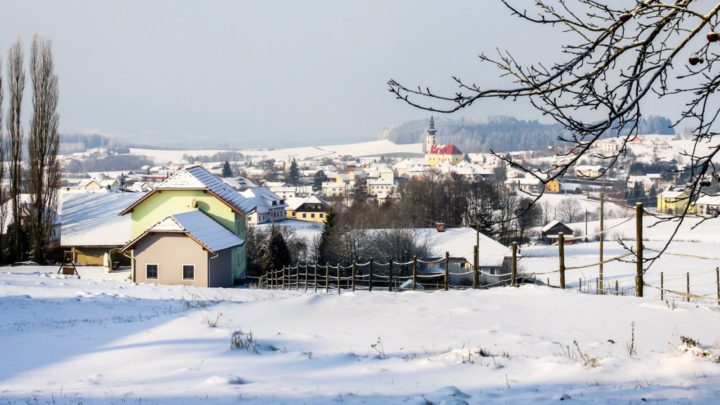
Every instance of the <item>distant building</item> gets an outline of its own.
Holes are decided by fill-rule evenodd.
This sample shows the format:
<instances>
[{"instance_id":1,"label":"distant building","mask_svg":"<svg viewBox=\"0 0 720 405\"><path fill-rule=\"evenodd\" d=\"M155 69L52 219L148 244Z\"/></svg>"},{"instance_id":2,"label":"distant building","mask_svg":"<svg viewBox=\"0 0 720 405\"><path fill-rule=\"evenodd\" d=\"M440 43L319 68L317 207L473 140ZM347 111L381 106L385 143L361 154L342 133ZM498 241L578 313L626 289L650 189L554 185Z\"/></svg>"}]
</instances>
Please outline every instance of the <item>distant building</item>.
<instances>
[{"instance_id":1,"label":"distant building","mask_svg":"<svg viewBox=\"0 0 720 405\"><path fill-rule=\"evenodd\" d=\"M571 244L574 240L574 231L563 223L557 220L553 220L541 229L542 237L543 241L548 244L552 244L557 242L559 237L559 233L563 233L565 243Z\"/></svg>"},{"instance_id":2,"label":"distant building","mask_svg":"<svg viewBox=\"0 0 720 405\"><path fill-rule=\"evenodd\" d=\"M657 212L672 214L679 214L684 212L689 203L689 197L687 193L680 191L667 190L657 195ZM691 212L693 211L689 210L687 211Z\"/></svg>"},{"instance_id":3,"label":"distant building","mask_svg":"<svg viewBox=\"0 0 720 405\"><path fill-rule=\"evenodd\" d=\"M332 208L329 203L318 196L312 196L305 198L291 198L286 201L286 218L290 219L294 219L302 221L319 222L325 222Z\"/></svg>"},{"instance_id":4,"label":"distant building","mask_svg":"<svg viewBox=\"0 0 720 405\"><path fill-rule=\"evenodd\" d=\"M456 146L451 144L445 145L438 145L436 138L436 131L433 118L431 116L429 126L426 132L426 143L425 162L429 165L434 166L446 163L453 165L457 164L463 161L464 155Z\"/></svg>"},{"instance_id":5,"label":"distant building","mask_svg":"<svg viewBox=\"0 0 720 405\"><path fill-rule=\"evenodd\" d=\"M247 213L248 225L255 225L265 223L272 223L281 221L285 219L285 201L265 187L253 187L240 192L242 196L249 200L249 205L254 206Z\"/></svg>"}]
</instances>

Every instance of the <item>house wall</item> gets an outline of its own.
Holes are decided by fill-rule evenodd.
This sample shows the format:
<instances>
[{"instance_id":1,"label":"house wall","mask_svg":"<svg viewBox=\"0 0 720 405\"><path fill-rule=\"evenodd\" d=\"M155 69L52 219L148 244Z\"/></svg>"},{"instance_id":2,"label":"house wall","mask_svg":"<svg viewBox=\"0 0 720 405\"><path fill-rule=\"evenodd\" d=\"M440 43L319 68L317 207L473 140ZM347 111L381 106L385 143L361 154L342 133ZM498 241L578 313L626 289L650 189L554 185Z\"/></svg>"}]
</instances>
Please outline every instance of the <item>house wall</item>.
<instances>
[{"instance_id":1,"label":"house wall","mask_svg":"<svg viewBox=\"0 0 720 405\"><path fill-rule=\"evenodd\" d=\"M133 250L135 283L148 283L182 285L191 285L203 287L208 286L208 253L192 239L182 234L176 233L159 233L148 235L138 242ZM182 265L195 264L195 278L191 280L183 280ZM158 278L147 280L146 275L146 264L158 264Z\"/></svg>"},{"instance_id":2,"label":"house wall","mask_svg":"<svg viewBox=\"0 0 720 405\"><path fill-rule=\"evenodd\" d=\"M242 239L247 240L247 229L246 218L242 215L238 214L212 194L199 190L159 190L135 207L132 213L132 238L135 238L155 224L168 216L193 210L193 201L197 203L197 208L219 223ZM232 264L234 279L239 280L244 279L246 272L246 249L245 245L233 248L234 252Z\"/></svg>"},{"instance_id":3,"label":"house wall","mask_svg":"<svg viewBox=\"0 0 720 405\"><path fill-rule=\"evenodd\" d=\"M211 257L209 260L209 287L231 287L234 283L232 271L232 258L233 254L232 249L227 249L220 252L218 252L216 257Z\"/></svg>"},{"instance_id":4,"label":"house wall","mask_svg":"<svg viewBox=\"0 0 720 405\"><path fill-rule=\"evenodd\" d=\"M113 247L73 247L72 249L74 256L74 263L79 265L90 266L104 266L103 259L105 253L109 253L111 256L111 261L115 261L120 262L120 265L129 265L131 260L118 251L114 251L117 253L112 253Z\"/></svg>"}]
</instances>

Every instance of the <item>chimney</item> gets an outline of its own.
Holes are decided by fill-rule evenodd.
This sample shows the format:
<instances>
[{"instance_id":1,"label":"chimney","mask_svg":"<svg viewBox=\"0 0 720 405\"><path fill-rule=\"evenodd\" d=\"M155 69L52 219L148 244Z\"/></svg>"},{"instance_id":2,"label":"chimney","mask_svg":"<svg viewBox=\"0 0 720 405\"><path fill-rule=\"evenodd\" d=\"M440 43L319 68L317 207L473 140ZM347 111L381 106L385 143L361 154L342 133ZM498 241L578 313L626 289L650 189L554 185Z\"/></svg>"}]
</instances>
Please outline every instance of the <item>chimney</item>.
<instances>
[{"instance_id":1,"label":"chimney","mask_svg":"<svg viewBox=\"0 0 720 405\"><path fill-rule=\"evenodd\" d=\"M436 223L436 228L437 232L445 232L445 223Z\"/></svg>"}]
</instances>

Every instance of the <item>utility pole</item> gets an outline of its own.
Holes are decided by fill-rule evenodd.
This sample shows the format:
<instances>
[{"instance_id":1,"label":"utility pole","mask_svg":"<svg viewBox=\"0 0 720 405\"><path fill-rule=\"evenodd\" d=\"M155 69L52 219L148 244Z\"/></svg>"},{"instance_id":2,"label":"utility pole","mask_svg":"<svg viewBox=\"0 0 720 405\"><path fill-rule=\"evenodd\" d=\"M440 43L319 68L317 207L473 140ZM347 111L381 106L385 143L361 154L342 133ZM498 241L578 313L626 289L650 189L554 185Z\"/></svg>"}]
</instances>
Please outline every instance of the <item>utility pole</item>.
<instances>
[{"instance_id":1,"label":"utility pole","mask_svg":"<svg viewBox=\"0 0 720 405\"><path fill-rule=\"evenodd\" d=\"M599 290L604 293L604 241L605 237L604 230L604 192L601 192L600 197L600 228L599 251Z\"/></svg>"}]
</instances>

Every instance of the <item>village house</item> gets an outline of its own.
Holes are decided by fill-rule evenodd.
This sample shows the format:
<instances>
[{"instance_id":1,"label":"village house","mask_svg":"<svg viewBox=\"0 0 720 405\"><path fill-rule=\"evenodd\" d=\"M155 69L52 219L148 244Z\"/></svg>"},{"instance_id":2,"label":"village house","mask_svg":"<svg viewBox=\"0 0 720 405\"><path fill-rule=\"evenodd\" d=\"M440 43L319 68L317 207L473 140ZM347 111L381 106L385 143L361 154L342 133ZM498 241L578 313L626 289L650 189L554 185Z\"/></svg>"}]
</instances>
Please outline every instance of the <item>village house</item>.
<instances>
[{"instance_id":1,"label":"village house","mask_svg":"<svg viewBox=\"0 0 720 405\"><path fill-rule=\"evenodd\" d=\"M290 219L294 219L302 221L319 222L325 222L332 208L329 203L318 196L312 196L304 198L291 198L286 201L286 218Z\"/></svg>"},{"instance_id":2,"label":"village house","mask_svg":"<svg viewBox=\"0 0 720 405\"><path fill-rule=\"evenodd\" d=\"M265 223L273 223L281 221L285 219L285 210L286 206L283 199L278 196L265 187L253 187L245 190L239 193L249 201L249 205L254 206L247 213L248 225L255 225Z\"/></svg>"},{"instance_id":3,"label":"village house","mask_svg":"<svg viewBox=\"0 0 720 405\"><path fill-rule=\"evenodd\" d=\"M143 193L126 193L122 192L108 193L64 192L59 195L59 206L57 220L60 236L60 246L72 252L74 264L97 266L104 265L104 255L108 254L112 262L123 265L130 265L129 258L121 254L120 250L131 238L131 222L129 216L119 216L120 212L143 196Z\"/></svg>"},{"instance_id":4,"label":"village house","mask_svg":"<svg viewBox=\"0 0 720 405\"><path fill-rule=\"evenodd\" d=\"M574 172L576 177L583 178L591 178L591 179L599 177L605 173L605 169L601 166L597 165L580 165L575 167Z\"/></svg>"},{"instance_id":5,"label":"village house","mask_svg":"<svg viewBox=\"0 0 720 405\"><path fill-rule=\"evenodd\" d=\"M542 241L547 244L552 244L557 243L560 233L563 233L565 243L570 244L574 243L574 231L569 227L560 221L558 220L554 220L541 228L541 233Z\"/></svg>"},{"instance_id":6,"label":"village house","mask_svg":"<svg viewBox=\"0 0 720 405\"><path fill-rule=\"evenodd\" d=\"M656 210L660 213L677 214L684 212L689 203L689 195L683 191L667 190L657 195L657 206ZM688 213L693 210L688 209Z\"/></svg>"},{"instance_id":7,"label":"village house","mask_svg":"<svg viewBox=\"0 0 720 405\"><path fill-rule=\"evenodd\" d=\"M132 252L134 281L140 283L177 284L204 287L231 287L236 279L233 274L234 249L244 246L244 240L200 210L196 209L189 211L171 215L150 227L125 246L123 250Z\"/></svg>"},{"instance_id":8,"label":"village house","mask_svg":"<svg viewBox=\"0 0 720 405\"><path fill-rule=\"evenodd\" d=\"M173 272L174 276L167 278L157 278L158 282L174 282L178 280L177 275L185 271L175 261L175 249L153 248L153 244L160 246L174 246L176 243L165 239L177 236L150 231L152 227L160 226L156 230L165 229L157 224L178 221L178 227L183 227L184 231L172 231L185 233L191 238L199 232L192 224L206 225L216 223L237 237L242 242L229 247L229 265L233 282L240 282L246 278L246 255L247 219L246 215L253 207L251 202L214 175L201 166L191 166L181 170L121 212L121 215L130 215L132 238L138 243L140 235L145 235L142 246L135 243L128 245L123 249L131 256L134 279L138 280L138 273L152 271L152 269L137 267L143 263L152 264L166 272ZM140 246L144 254L141 263L136 263L134 246ZM208 250L216 253L220 250L224 250L206 243L205 239L198 239L197 243L204 244ZM192 211L196 213L186 219L192 221L191 225L176 215ZM212 239L212 234L204 235L203 238ZM210 220L198 219L204 215ZM226 238L222 234L218 234L217 238ZM207 271L203 266L196 269Z\"/></svg>"},{"instance_id":9,"label":"village house","mask_svg":"<svg viewBox=\"0 0 720 405\"><path fill-rule=\"evenodd\" d=\"M696 201L695 206L697 215L709 217L717 216L720 212L720 195L706 195L701 197Z\"/></svg>"}]
</instances>

